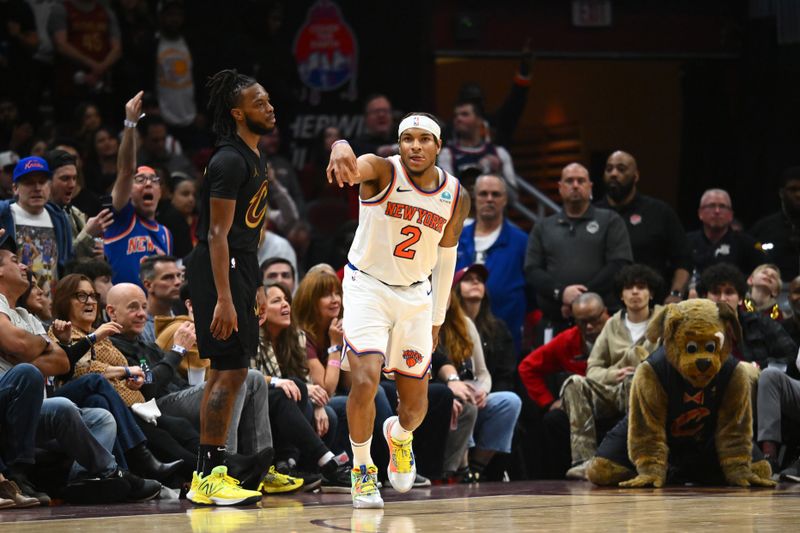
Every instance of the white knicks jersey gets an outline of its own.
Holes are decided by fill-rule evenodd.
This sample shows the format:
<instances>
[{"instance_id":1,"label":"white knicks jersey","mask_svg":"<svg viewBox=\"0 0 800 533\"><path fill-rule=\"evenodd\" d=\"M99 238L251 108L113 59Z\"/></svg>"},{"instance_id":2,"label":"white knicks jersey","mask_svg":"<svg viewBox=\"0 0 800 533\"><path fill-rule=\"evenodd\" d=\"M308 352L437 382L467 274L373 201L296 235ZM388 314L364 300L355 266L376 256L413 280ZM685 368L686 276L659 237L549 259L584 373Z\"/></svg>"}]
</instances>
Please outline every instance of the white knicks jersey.
<instances>
[{"instance_id":1,"label":"white knicks jersey","mask_svg":"<svg viewBox=\"0 0 800 533\"><path fill-rule=\"evenodd\" d=\"M349 264L388 285L407 286L425 280L430 276L438 258L438 247L447 223L451 220L457 207L461 188L459 181L438 167L435 167L440 176L439 185L434 191L423 191L408 177L398 154L387 158L392 164L392 178L387 188L368 200L360 200L359 223L348 257Z\"/></svg>"}]
</instances>

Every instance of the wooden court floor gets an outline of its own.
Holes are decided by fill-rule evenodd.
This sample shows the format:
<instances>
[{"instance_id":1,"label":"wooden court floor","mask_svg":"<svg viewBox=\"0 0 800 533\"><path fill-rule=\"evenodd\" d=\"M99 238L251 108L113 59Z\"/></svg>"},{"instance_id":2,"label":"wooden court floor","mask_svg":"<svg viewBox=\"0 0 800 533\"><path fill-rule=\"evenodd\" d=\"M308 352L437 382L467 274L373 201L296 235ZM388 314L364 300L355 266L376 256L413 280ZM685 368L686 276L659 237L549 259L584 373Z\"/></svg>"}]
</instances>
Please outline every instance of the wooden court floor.
<instances>
[{"instance_id":1,"label":"wooden court floor","mask_svg":"<svg viewBox=\"0 0 800 533\"><path fill-rule=\"evenodd\" d=\"M310 494L264 498L259 505L243 508L198 508L185 501L156 501L139 504L107 506L57 506L27 510L0 510L0 532L60 533L65 532L95 533L116 532L220 533L247 532L366 532L415 533L487 532L504 533L520 531L630 532L645 533L688 531L800 531L800 485L782 484L777 490L704 487L678 487L631 490L593 488L589 483L558 481L541 481L447 486L416 489L402 496L389 489L383 489L386 506L384 510L352 510L348 495Z\"/></svg>"}]
</instances>

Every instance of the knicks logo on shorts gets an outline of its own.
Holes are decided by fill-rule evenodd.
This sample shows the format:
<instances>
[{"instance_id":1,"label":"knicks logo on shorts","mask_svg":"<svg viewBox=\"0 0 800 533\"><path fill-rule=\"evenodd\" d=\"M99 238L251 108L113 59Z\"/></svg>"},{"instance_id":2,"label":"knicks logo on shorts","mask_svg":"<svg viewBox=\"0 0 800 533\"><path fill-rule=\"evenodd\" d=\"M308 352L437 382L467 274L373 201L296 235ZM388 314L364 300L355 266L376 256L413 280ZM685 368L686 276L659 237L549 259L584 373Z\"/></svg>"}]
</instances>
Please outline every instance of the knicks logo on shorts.
<instances>
[{"instance_id":1,"label":"knicks logo on shorts","mask_svg":"<svg viewBox=\"0 0 800 533\"><path fill-rule=\"evenodd\" d=\"M265 180L254 196L251 198L245 217L245 221L248 227L252 228L256 228L260 226L264 218L267 208L267 203L266 201L268 189L268 182Z\"/></svg>"},{"instance_id":2,"label":"knicks logo on shorts","mask_svg":"<svg viewBox=\"0 0 800 533\"><path fill-rule=\"evenodd\" d=\"M403 350L402 356L406 363L408 367L414 367L416 364L421 363L423 358L420 352L413 350Z\"/></svg>"}]
</instances>

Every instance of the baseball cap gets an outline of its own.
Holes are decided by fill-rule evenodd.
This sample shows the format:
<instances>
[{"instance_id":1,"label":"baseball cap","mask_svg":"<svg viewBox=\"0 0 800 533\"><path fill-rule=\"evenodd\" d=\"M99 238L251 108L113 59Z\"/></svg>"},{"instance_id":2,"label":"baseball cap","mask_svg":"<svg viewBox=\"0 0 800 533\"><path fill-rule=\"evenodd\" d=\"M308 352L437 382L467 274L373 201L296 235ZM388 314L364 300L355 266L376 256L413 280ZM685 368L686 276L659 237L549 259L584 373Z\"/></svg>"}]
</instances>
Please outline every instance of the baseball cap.
<instances>
[{"instance_id":1,"label":"baseball cap","mask_svg":"<svg viewBox=\"0 0 800 533\"><path fill-rule=\"evenodd\" d=\"M453 280L453 286L459 283L464 276L468 273L473 272L477 273L482 279L484 283L487 281L489 274L489 270L482 264L476 263L469 266L463 268L455 272Z\"/></svg>"},{"instance_id":2,"label":"baseball cap","mask_svg":"<svg viewBox=\"0 0 800 533\"><path fill-rule=\"evenodd\" d=\"M23 177L32 173L45 173L49 178L51 174L48 164L45 159L37 156L29 156L18 161L13 173L13 182L16 183Z\"/></svg>"},{"instance_id":3,"label":"baseball cap","mask_svg":"<svg viewBox=\"0 0 800 533\"><path fill-rule=\"evenodd\" d=\"M8 166L12 166L17 164L19 160L19 156L15 152L11 151L4 151L0 153L0 169L4 168Z\"/></svg>"}]
</instances>

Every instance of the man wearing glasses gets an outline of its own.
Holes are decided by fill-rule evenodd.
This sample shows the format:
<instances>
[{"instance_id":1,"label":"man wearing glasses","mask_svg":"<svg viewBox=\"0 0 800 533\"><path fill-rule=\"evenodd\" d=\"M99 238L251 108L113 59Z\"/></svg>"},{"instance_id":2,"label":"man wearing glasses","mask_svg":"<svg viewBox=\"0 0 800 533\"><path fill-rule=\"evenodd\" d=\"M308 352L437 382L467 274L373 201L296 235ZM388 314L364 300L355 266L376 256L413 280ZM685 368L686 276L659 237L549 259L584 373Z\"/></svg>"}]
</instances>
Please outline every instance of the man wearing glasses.
<instances>
[{"instance_id":1,"label":"man wearing glasses","mask_svg":"<svg viewBox=\"0 0 800 533\"><path fill-rule=\"evenodd\" d=\"M720 189L709 189L702 194L697 216L703 224L703 229L689 232L687 236L692 255L692 264L696 276L710 266L720 263L731 263L744 273L750 273L760 264L766 263L768 259L759 242L749 235L731 228L734 216L731 199L727 191Z\"/></svg>"},{"instance_id":2,"label":"man wearing glasses","mask_svg":"<svg viewBox=\"0 0 800 533\"><path fill-rule=\"evenodd\" d=\"M575 325L561 332L549 342L537 348L523 358L518 367L519 377L527 392L529 399L537 405L539 409L531 408L531 402L523 397L523 414L519 421L530 435L536 435L539 443L523 449L533 462L528 465L536 465L535 454L539 453L542 460L542 473L562 477L572 464L570 440L570 420L564 409L560 392L563 384L571 375L586 376L588 359L596 340L610 316L601 296L593 292L584 292L571 303L571 310Z\"/></svg>"},{"instance_id":3,"label":"man wearing glasses","mask_svg":"<svg viewBox=\"0 0 800 533\"><path fill-rule=\"evenodd\" d=\"M139 274L141 261L148 256L157 255L173 255L173 239L169 230L155 220L156 209L161 195L160 178L152 167L135 165L136 124L140 116L142 107L142 91L128 101L125 107L126 117L124 124L124 131L118 155L117 176L112 192L112 203L114 214L113 224L107 228L104 235L105 253L114 272L112 279L114 285L124 282L132 283L142 286Z\"/></svg>"}]
</instances>

